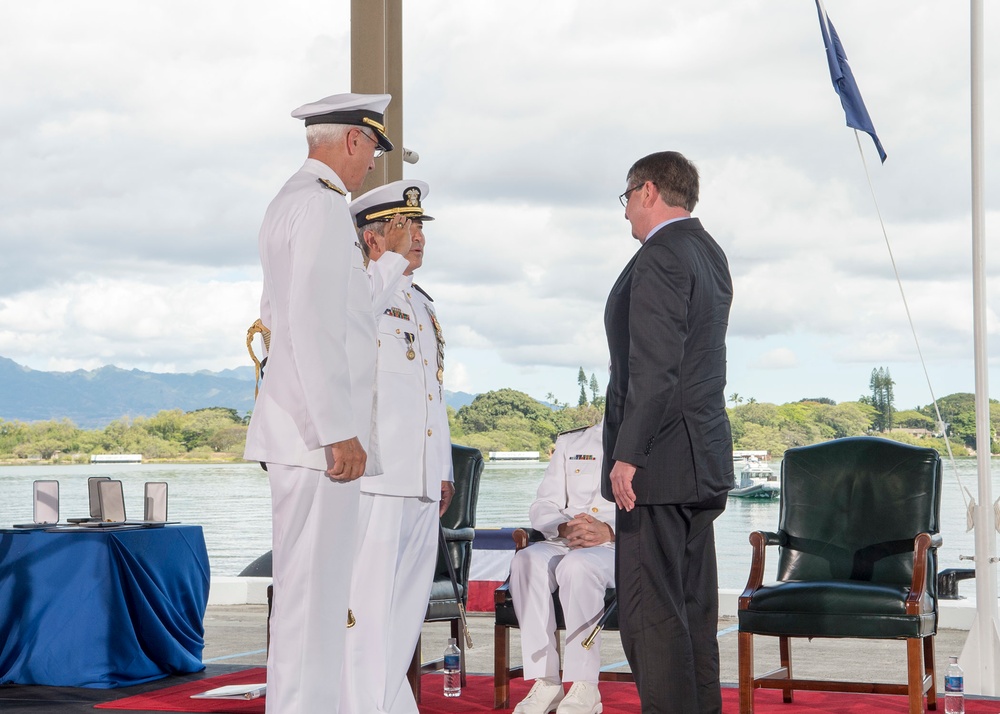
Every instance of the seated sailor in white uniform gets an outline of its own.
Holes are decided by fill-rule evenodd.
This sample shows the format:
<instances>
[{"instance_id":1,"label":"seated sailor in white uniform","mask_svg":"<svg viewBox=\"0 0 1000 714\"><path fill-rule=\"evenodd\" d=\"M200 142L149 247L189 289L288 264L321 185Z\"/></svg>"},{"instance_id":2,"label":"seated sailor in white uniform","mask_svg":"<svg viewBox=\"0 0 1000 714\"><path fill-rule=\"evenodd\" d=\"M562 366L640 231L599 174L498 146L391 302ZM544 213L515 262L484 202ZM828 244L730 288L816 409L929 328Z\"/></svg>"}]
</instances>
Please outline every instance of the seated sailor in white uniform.
<instances>
[{"instance_id":1,"label":"seated sailor in white uniform","mask_svg":"<svg viewBox=\"0 0 1000 714\"><path fill-rule=\"evenodd\" d=\"M431 298L413 282L412 273L422 265L425 245L423 223L434 219L425 214L420 200L429 193L426 182L402 179L371 190L350 203L350 210L369 258L368 269L375 283L385 247L385 233L393 227L386 222L410 219L412 240L403 276L384 296L375 298L378 317L377 401L375 410L384 474L361 477L355 569L352 576L350 602L357 624L347 632L341 714L417 714L418 709L405 676L424 620L437 559L439 519L449 505L454 492L450 435L443 391L444 340Z\"/></svg>"},{"instance_id":2,"label":"seated sailor in white uniform","mask_svg":"<svg viewBox=\"0 0 1000 714\"><path fill-rule=\"evenodd\" d=\"M511 564L510 590L520 629L524 679L536 680L528 695L514 710L514 714L597 714L603 710L597 685L600 666L599 636L589 651L581 646L603 613L605 589L614 585L615 504L601 497L600 481L603 453L601 424L562 433L557 439L554 452L529 512L530 524L547 538L516 553ZM567 629L562 681L557 643L556 622L552 594L557 587ZM563 680L573 684L565 695Z\"/></svg>"}]
</instances>

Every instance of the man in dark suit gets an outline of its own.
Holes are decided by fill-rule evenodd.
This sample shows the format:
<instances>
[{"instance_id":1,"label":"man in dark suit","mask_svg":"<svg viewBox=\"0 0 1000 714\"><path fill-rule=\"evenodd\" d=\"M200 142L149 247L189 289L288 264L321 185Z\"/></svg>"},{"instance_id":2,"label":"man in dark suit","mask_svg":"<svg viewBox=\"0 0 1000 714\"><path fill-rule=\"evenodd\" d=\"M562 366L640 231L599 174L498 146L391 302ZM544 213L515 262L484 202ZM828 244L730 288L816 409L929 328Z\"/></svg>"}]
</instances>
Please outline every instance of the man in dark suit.
<instances>
[{"instance_id":1,"label":"man in dark suit","mask_svg":"<svg viewBox=\"0 0 1000 714\"><path fill-rule=\"evenodd\" d=\"M620 630L625 652L636 679L644 714L671 712L722 712L717 638L718 584L713 522L724 510L729 489L733 486L732 438L725 406L726 355L725 340L733 286L724 252L691 213L699 197L698 170L678 152L658 152L639 160L630 168L621 201L640 247L611 290L604 315L612 366L606 401L602 492L617 503L616 570Z\"/></svg>"}]
</instances>

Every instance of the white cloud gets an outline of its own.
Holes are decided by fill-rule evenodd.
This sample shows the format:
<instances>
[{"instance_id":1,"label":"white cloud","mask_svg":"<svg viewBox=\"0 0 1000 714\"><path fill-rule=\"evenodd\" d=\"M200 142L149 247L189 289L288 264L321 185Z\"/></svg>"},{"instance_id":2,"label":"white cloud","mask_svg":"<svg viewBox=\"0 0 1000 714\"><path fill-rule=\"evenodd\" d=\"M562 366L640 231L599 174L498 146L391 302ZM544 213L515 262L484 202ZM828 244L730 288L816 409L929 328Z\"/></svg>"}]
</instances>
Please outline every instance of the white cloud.
<instances>
[{"instance_id":1,"label":"white cloud","mask_svg":"<svg viewBox=\"0 0 1000 714\"><path fill-rule=\"evenodd\" d=\"M430 182L427 262L416 278L435 298L448 341L451 388L477 392L504 385L574 401L576 369L606 374L603 308L608 290L636 247L616 199L632 161L654 150L676 148L694 159L702 172L702 199L696 213L728 253L736 287L730 326L730 385L767 402L818 394L848 400L865 391L872 366L891 365L900 400L926 402L910 333L855 140L830 84L814 7L800 2L743 3L720 0L685 5L639 0L625 7L592 0L550 4L516 0L498 5L427 0L404 4L404 143L422 155L405 173ZM184 371L246 364L242 338L259 300L256 234L266 204L305 154L301 128L287 113L301 103L349 88L349 3L169 2L43 1L0 5L0 287L0 353L39 370L115 365ZM945 4L841 0L828 5L890 160L879 166L867 135L859 139L925 355L948 388L971 388L968 11ZM993 116L1000 96L1000 48L986 47L986 110ZM988 253L989 327L996 341L1000 259ZM1000 142L987 135L987 185L997 185ZM988 229L1000 224L1000 193L987 191ZM1000 36L1000 16L988 15L985 37Z\"/></svg>"},{"instance_id":2,"label":"white cloud","mask_svg":"<svg viewBox=\"0 0 1000 714\"><path fill-rule=\"evenodd\" d=\"M111 363L125 367L168 372L205 369L220 370L249 363L245 345L245 332L255 317L255 307L260 295L258 281L223 282L207 277L200 279L162 276L157 282L102 279L44 288L7 297L0 301L0 354L37 369L62 370L82 368L91 369Z\"/></svg>"}]
</instances>

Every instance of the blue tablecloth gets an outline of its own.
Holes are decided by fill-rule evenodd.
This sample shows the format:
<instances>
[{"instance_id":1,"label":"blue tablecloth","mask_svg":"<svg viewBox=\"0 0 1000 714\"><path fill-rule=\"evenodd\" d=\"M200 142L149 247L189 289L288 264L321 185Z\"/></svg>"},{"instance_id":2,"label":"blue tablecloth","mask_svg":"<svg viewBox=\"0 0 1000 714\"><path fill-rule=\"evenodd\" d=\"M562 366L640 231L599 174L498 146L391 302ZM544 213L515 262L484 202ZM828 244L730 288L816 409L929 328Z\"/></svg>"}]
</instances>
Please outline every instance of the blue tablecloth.
<instances>
[{"instance_id":1,"label":"blue tablecloth","mask_svg":"<svg viewBox=\"0 0 1000 714\"><path fill-rule=\"evenodd\" d=\"M0 683L109 688L138 684L176 673L190 673L204 669L201 659L204 643L203 619L209 591L210 569L201 526L172 525L158 528L88 532L30 532L0 534Z\"/></svg>"}]
</instances>

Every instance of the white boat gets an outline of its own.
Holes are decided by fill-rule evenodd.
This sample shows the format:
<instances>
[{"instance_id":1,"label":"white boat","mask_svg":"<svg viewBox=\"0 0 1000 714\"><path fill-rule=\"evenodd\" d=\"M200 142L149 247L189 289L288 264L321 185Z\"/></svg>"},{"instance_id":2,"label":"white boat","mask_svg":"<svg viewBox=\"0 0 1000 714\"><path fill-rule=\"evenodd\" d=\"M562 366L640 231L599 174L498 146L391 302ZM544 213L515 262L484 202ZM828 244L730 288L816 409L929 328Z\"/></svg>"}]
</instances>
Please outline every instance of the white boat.
<instances>
[{"instance_id":1,"label":"white boat","mask_svg":"<svg viewBox=\"0 0 1000 714\"><path fill-rule=\"evenodd\" d=\"M780 491L780 485L778 476L766 463L762 463L756 456L746 458L742 470L736 469L734 488L728 494L733 497L768 500L778 498Z\"/></svg>"}]
</instances>

